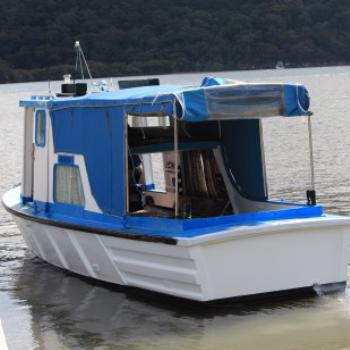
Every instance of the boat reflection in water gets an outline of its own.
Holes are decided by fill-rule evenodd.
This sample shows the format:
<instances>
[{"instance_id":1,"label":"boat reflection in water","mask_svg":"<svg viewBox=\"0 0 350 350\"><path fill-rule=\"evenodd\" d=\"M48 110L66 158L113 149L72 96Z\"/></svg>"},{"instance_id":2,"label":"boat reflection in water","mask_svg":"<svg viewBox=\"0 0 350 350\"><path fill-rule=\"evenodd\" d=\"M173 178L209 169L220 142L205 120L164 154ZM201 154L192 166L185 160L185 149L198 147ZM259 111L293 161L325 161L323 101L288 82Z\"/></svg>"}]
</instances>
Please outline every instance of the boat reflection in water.
<instances>
[{"instance_id":1,"label":"boat reflection in water","mask_svg":"<svg viewBox=\"0 0 350 350\"><path fill-rule=\"evenodd\" d=\"M349 315L345 306L349 304L348 296L343 294L298 299L256 304L227 304L223 307L193 304L176 303L171 299L163 299L155 298L150 294L140 296L111 289L106 286L100 286L53 268L38 259L25 259L23 267L19 268L14 287L15 296L23 304L28 304L31 316L34 342L41 349L83 348L88 349L173 349L184 348L189 349L242 348L253 348L259 342L259 349L284 349L294 344L299 350L306 340L310 345L309 349L317 349L325 344L346 345L350 340L345 328L350 326Z\"/></svg>"}]
</instances>

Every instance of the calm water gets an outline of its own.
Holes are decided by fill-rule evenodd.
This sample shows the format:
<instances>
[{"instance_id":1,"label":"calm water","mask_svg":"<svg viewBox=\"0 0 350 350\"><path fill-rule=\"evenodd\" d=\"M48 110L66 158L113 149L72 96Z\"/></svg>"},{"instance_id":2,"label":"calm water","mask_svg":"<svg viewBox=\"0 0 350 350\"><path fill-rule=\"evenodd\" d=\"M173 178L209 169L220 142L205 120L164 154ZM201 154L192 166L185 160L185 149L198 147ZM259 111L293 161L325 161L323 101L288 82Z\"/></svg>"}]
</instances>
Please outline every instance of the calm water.
<instances>
[{"instance_id":1,"label":"calm water","mask_svg":"<svg viewBox=\"0 0 350 350\"><path fill-rule=\"evenodd\" d=\"M0 317L9 349L211 349L350 349L350 289L337 295L306 298L260 304L234 305L207 309L155 300L137 295L130 295L86 282L54 268L30 256L17 229L6 212L0 207ZM316 182L319 201L331 212L350 215L350 67L332 68L271 70L244 72L225 72L217 75L248 81L302 82L308 87L312 100ZM307 126L303 118L275 119L264 122L264 129L267 171L270 197L305 201L305 190L309 184ZM33 94L47 92L47 83L0 85L0 194L21 180L22 112L18 107L18 100ZM198 84L204 74L188 74L173 76L160 76L162 83ZM52 84L53 92L58 90L57 84Z\"/></svg>"}]
</instances>

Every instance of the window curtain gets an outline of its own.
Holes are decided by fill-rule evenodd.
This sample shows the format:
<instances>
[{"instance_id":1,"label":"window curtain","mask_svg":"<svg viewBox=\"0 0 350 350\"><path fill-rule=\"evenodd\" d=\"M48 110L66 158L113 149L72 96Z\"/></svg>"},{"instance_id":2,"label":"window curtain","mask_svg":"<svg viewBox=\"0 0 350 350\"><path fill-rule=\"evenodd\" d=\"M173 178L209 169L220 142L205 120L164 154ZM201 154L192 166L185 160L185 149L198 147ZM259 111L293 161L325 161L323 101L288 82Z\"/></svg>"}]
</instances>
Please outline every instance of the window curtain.
<instances>
[{"instance_id":1,"label":"window curtain","mask_svg":"<svg viewBox=\"0 0 350 350\"><path fill-rule=\"evenodd\" d=\"M68 204L79 205L84 206L84 197L82 185L79 170L77 167L67 166L60 166L56 166L55 175L55 201L58 202Z\"/></svg>"}]
</instances>

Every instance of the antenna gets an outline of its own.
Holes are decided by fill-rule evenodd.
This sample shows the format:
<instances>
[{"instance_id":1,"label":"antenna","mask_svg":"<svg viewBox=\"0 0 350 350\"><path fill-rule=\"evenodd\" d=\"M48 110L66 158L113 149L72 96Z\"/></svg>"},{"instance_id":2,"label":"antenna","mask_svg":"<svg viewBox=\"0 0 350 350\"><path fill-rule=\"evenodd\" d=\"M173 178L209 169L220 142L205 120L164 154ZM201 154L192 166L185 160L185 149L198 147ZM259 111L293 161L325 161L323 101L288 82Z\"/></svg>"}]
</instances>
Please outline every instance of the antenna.
<instances>
[{"instance_id":1,"label":"antenna","mask_svg":"<svg viewBox=\"0 0 350 350\"><path fill-rule=\"evenodd\" d=\"M85 80L84 71L84 65L88 74L89 79L92 79L92 76L87 62L79 41L76 41L74 45L74 47L76 51L76 60L75 69L77 73L78 69L80 70L80 73L83 80Z\"/></svg>"}]
</instances>

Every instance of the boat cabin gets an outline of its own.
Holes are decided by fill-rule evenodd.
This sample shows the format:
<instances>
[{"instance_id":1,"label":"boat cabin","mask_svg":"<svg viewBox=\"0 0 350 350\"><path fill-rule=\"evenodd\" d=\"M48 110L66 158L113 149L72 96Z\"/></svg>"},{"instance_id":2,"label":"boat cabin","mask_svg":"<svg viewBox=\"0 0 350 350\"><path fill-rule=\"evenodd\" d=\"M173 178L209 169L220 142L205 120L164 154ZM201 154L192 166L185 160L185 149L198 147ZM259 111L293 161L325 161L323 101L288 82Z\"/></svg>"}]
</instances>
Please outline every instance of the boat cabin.
<instances>
[{"instance_id":1,"label":"boat cabin","mask_svg":"<svg viewBox=\"0 0 350 350\"><path fill-rule=\"evenodd\" d=\"M276 213L305 207L304 205L269 201L266 180L261 122L263 118L274 116L293 117L307 115L309 104L307 90L302 85L284 84L250 84L215 78L206 78L200 87L154 86L129 88L112 92L91 93L81 96L35 96L20 103L25 109L24 167L21 194L23 203L33 207L38 215L51 215L83 223L95 219L100 225L118 223L124 227L132 227L136 222L142 226L145 218L162 219L163 230L173 230L172 222L196 221L202 225L218 224L221 218L226 218L226 222L233 221L245 214Z\"/></svg>"}]
</instances>

